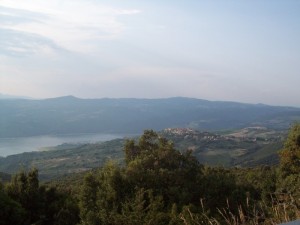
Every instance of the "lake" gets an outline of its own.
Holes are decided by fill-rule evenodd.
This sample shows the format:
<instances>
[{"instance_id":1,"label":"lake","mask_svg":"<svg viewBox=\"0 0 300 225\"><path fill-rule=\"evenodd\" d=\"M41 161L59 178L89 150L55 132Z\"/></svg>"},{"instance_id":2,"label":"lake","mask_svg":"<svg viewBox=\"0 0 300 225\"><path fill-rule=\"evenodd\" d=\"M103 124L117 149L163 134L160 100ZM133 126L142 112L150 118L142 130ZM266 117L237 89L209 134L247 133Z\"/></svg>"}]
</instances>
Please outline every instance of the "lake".
<instances>
[{"instance_id":1,"label":"lake","mask_svg":"<svg viewBox=\"0 0 300 225\"><path fill-rule=\"evenodd\" d=\"M134 135L129 135L103 134L91 134L57 135L51 135L35 136L29 137L7 138L0 138L0 156L4 156L11 155L25 152L38 151L42 149L40 148L60 145L66 143L71 143L75 144L80 143L93 143L107 141L118 138L129 137Z\"/></svg>"}]
</instances>

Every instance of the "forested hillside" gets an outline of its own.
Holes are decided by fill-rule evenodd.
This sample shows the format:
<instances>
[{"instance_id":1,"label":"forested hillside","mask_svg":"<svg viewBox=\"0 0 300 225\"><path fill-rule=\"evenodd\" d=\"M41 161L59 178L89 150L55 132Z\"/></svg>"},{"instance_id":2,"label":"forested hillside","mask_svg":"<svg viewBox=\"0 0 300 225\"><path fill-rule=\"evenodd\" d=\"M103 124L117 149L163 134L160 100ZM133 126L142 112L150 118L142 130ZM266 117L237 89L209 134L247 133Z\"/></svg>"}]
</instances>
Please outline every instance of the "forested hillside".
<instances>
[{"instance_id":1,"label":"forested hillside","mask_svg":"<svg viewBox=\"0 0 300 225\"><path fill-rule=\"evenodd\" d=\"M286 136L286 131L280 131L272 130L261 127L253 127L233 131L222 134L207 132L201 132L193 129L181 128L169 128L159 132L159 135L166 138L174 143L175 148L182 152L190 150L199 162L204 165L217 166L234 167L232 166L246 167L258 165L274 165L279 163L278 151L282 148L283 141ZM86 171L103 165L107 160L112 159L121 164L124 164L124 154L122 149L126 139L117 139L111 141L88 144L64 144L57 146L44 148L44 151L28 152L0 158L0 171L11 173L16 173L22 168L26 169L34 167L39 169L40 179L47 180L70 174Z\"/></svg>"},{"instance_id":2,"label":"forested hillside","mask_svg":"<svg viewBox=\"0 0 300 225\"><path fill-rule=\"evenodd\" d=\"M125 165L119 165L111 161L107 162L104 167L86 173L85 177L79 176L74 179L62 180L57 183L39 184L38 172L35 168L27 172L23 171L14 176L11 181L0 185L0 221L2 225L11 224L19 225L34 224L53 224L60 225L67 224L96 225L100 224L109 225L118 225L122 224L135 225L147 224L152 225L201 225L212 224L219 225L223 224L242 225L258 224L273 225L300 218L300 153L300 125L294 125L290 131L283 149L279 154L280 160L279 166L273 167L266 166L246 169L214 167L203 166L191 153L191 151L181 152L175 149L173 144L167 139L160 136L152 130L148 130L137 140L127 140L124 145Z\"/></svg>"},{"instance_id":3,"label":"forested hillside","mask_svg":"<svg viewBox=\"0 0 300 225\"><path fill-rule=\"evenodd\" d=\"M41 100L15 99L0 99L0 137L14 137L52 134L97 133L95 132L108 133L123 133L121 134L141 133L145 128L159 130L171 127L187 127L205 131L210 131L234 129L252 126L261 126L273 129L286 129L295 121L300 119L300 108L270 106L259 104L258 105L229 102L215 102L198 99L186 98L152 99L80 99L70 96L57 98Z\"/></svg>"}]
</instances>

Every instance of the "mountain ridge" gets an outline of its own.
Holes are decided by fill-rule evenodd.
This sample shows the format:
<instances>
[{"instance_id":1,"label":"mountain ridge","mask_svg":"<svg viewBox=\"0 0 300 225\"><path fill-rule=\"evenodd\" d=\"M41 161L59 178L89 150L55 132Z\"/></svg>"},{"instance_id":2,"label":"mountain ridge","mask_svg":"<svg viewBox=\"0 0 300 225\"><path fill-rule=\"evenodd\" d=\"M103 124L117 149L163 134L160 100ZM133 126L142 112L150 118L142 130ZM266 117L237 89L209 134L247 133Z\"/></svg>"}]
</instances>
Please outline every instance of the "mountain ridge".
<instances>
[{"instance_id":1,"label":"mountain ridge","mask_svg":"<svg viewBox=\"0 0 300 225\"><path fill-rule=\"evenodd\" d=\"M62 97L38 100L22 99L0 100L0 137L21 137L52 134L101 133L140 133L146 129L160 130L170 127L188 127L200 130L206 130L211 131L237 129L250 126L263 126L274 129L288 129L291 124L300 120L300 108L294 107L273 106L258 104L254 104L233 102L211 101L201 99L181 97L177 97L158 99L117 98L87 99L82 99L72 96L62 96Z\"/></svg>"}]
</instances>

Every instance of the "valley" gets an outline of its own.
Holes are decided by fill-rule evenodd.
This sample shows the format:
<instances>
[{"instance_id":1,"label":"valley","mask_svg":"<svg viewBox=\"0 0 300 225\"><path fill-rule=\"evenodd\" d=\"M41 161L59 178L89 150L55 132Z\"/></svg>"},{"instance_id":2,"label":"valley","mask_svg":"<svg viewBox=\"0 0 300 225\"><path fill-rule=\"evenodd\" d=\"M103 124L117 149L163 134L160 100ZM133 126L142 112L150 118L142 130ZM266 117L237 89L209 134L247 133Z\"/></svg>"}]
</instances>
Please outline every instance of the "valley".
<instances>
[{"instance_id":1,"label":"valley","mask_svg":"<svg viewBox=\"0 0 300 225\"><path fill-rule=\"evenodd\" d=\"M213 166L236 167L252 167L258 165L273 165L278 163L278 152L282 147L283 140L286 136L287 131L277 131L259 127L251 127L224 133L224 134L208 132L203 132L189 128L168 128L158 132L161 136L166 138L174 143L175 148L182 152L189 151L194 155L201 164ZM66 143L56 146L42 148L38 151L21 153L0 158L0 171L10 173L15 173L22 169L38 168L41 179L47 180L57 178L65 175L77 173L103 166L108 160L114 160L120 164L124 164L124 144L129 137L105 141L99 139L96 143ZM137 139L137 136L131 138Z\"/></svg>"},{"instance_id":2,"label":"valley","mask_svg":"<svg viewBox=\"0 0 300 225\"><path fill-rule=\"evenodd\" d=\"M299 124L295 122L300 120L300 109L291 107L279 107L228 102L214 102L197 99L181 98L159 99L106 99L86 100L69 96L59 98L42 100L14 99L0 101L1 107L0 136L0 200L4 203L3 207L6 211L13 210L20 218L11 217L10 212L4 215L14 224L23 224L16 222L28 217L21 212L33 213L32 221L63 221L70 221L66 224L76 224L80 221L89 224L92 217L111 225L111 218L117 218L113 224L132 224L136 217L131 215L144 215L136 224L146 224L142 221L154 218L168 223L174 219L176 225L182 224L180 220L191 220L193 224L212 224L213 220L221 224L230 219L227 215L235 216L242 215L237 220L241 222L245 215L257 209L261 211L267 224L275 218L277 222L292 220L297 218L298 209L293 199L297 199L299 195L299 169L292 149L298 149ZM276 203L281 198L292 207L285 209ZM257 221L257 214L252 214L247 221ZM286 209L290 216L277 214ZM285 189L290 190L289 196L280 192ZM115 204L121 211L111 208ZM247 204L250 197L251 205ZM242 212L241 205L245 208ZM209 211L204 211L205 206ZM283 150L284 154L278 154Z\"/></svg>"}]
</instances>

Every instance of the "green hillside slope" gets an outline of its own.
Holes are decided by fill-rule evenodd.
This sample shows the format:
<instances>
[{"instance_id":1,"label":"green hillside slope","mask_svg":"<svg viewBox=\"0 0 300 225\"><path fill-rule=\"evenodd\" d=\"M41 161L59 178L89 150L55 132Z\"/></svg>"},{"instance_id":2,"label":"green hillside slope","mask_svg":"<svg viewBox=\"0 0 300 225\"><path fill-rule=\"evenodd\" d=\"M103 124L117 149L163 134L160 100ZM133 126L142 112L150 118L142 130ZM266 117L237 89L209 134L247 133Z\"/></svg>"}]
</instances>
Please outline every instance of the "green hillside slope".
<instances>
[{"instance_id":1,"label":"green hillside slope","mask_svg":"<svg viewBox=\"0 0 300 225\"><path fill-rule=\"evenodd\" d=\"M201 132L196 130L183 128L172 128L166 129L158 134L165 137L173 142L176 149L182 151L191 150L201 164L224 166L226 167L237 166L246 167L258 165L272 165L278 163L278 150L282 148L282 142L286 135L286 131L277 131L257 127L255 128L247 128L227 134L218 134L206 132ZM41 179L49 179L63 175L77 173L89 170L93 168L100 167L108 160L112 159L122 163L124 158L123 148L125 141L124 139L117 139L107 142L91 144L64 144L59 146L48 148L44 151L24 153L0 158L0 171L14 173L21 169L28 169L34 167L39 168Z\"/></svg>"}]
</instances>

